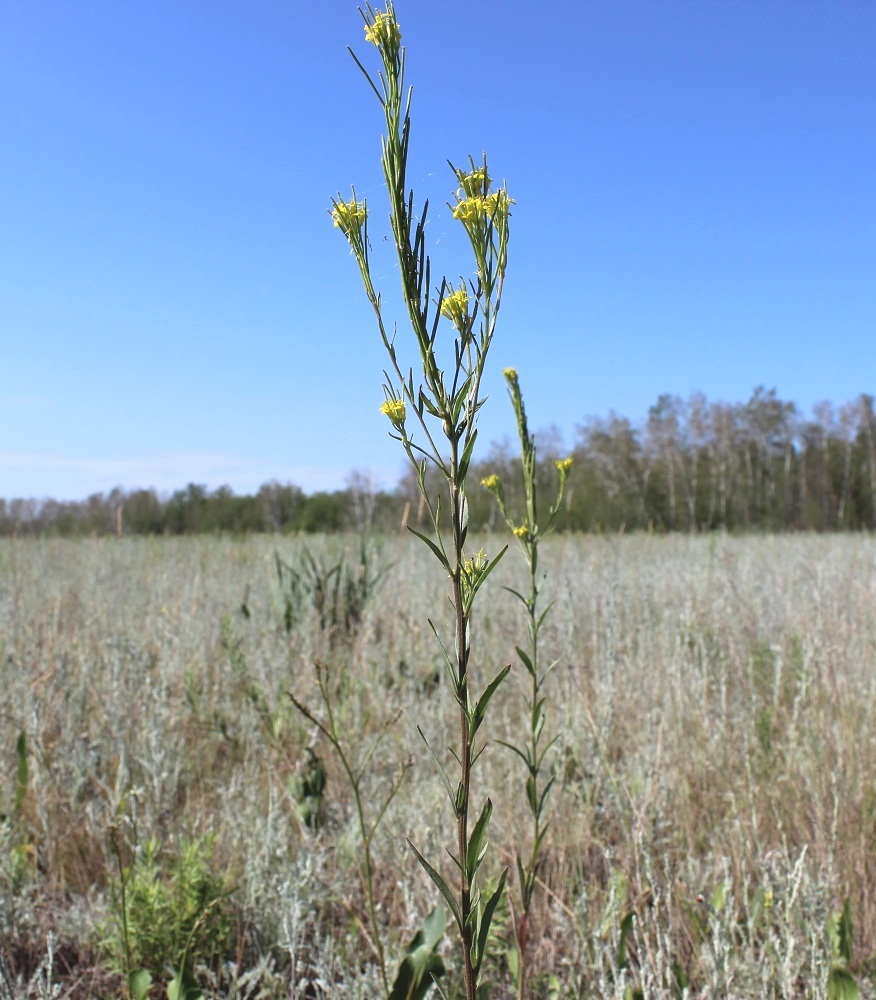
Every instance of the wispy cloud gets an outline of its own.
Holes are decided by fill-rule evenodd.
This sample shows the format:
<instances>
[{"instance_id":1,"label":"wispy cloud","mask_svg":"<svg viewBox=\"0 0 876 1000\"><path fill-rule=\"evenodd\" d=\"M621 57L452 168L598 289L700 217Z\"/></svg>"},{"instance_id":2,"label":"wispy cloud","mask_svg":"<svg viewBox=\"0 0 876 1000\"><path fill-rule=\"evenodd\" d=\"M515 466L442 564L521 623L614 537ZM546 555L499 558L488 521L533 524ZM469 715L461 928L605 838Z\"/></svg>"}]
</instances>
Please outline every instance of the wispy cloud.
<instances>
[{"instance_id":1,"label":"wispy cloud","mask_svg":"<svg viewBox=\"0 0 876 1000\"><path fill-rule=\"evenodd\" d=\"M38 395L26 395L0 394L0 409L18 412L29 410L48 410L52 408L52 403L50 399L46 397Z\"/></svg>"}]
</instances>

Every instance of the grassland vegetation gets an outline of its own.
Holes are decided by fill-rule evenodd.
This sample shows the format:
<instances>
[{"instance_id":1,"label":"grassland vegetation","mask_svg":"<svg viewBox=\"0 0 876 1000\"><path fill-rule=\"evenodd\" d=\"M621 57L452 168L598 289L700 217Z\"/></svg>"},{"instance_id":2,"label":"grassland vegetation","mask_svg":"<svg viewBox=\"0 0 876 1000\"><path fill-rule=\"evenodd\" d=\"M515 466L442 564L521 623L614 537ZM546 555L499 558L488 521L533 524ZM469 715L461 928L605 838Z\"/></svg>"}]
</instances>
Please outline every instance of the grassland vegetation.
<instances>
[{"instance_id":1,"label":"grassland vegetation","mask_svg":"<svg viewBox=\"0 0 876 1000\"><path fill-rule=\"evenodd\" d=\"M124 867L144 863L152 841L165 891L185 845L210 840L207 870L228 883L221 948L191 954L192 971L206 996L372 996L382 993L362 879L361 837L352 790L327 742L293 707L286 691L313 707L320 704L314 661L332 664L333 703L343 729L364 749L383 733L362 780L366 801L377 801L402 764L412 759L410 777L389 806L371 844L375 906L393 969L435 904L426 882L411 878L410 856L397 833L415 830L423 849L437 852L443 842L441 799L413 724L384 731L388 712L429 719L437 740L452 741L454 696L426 619L443 598L443 583L429 571L431 556L415 539L385 538L379 558L392 567L353 635L331 639L313 607L287 630L275 556L297 566L305 542L287 539L19 540L14 580L9 539L0 552L0 776L0 997L40 996L49 977L72 997L123 995L124 984L103 947L118 874L110 833L124 823ZM552 807L529 942L532 983L545 996L649 996L822 997L832 972L844 966L869 996L876 942L872 840L876 816L876 732L874 728L876 541L866 536L701 537L636 535L584 538L553 536L540 549L553 607L538 641L554 668L552 728L559 736ZM516 832L531 823L526 799L506 792L520 783L519 760L491 742L482 758L483 786L494 795L494 865L514 864ZM510 559L489 578L490 611L478 624L485 663L512 662L526 620L518 601L503 590L519 576ZM493 740L518 740L525 677L518 673L496 696ZM309 745L325 767L321 825L304 822L294 790L310 759ZM309 538L306 548L327 566L360 558L358 537ZM514 948L513 930L497 925L494 997L512 996L513 985L501 950ZM151 968L157 989L172 980L173 968Z\"/></svg>"}]
</instances>

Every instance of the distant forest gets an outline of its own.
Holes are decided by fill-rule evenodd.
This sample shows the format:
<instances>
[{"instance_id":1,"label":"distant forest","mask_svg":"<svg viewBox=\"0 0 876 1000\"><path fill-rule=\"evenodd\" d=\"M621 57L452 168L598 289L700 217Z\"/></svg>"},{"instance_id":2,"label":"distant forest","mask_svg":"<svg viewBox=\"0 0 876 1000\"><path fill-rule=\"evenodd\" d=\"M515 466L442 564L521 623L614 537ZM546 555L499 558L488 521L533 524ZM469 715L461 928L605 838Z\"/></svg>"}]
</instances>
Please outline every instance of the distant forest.
<instances>
[{"instance_id":1,"label":"distant forest","mask_svg":"<svg viewBox=\"0 0 876 1000\"><path fill-rule=\"evenodd\" d=\"M876 419L873 396L864 394L839 408L822 402L807 419L796 406L760 387L744 405L710 402L700 393L686 399L663 394L639 424L611 412L606 418L591 418L577 429L575 445L561 454L559 434L548 432L539 438L539 486L548 502L555 489L554 460L571 454L574 458L562 521L563 529L582 532L653 531L828 531L876 529ZM367 476L353 472L344 490L307 494L294 484L265 483L255 495L235 495L228 486L211 491L194 483L165 497L152 489L116 490L74 502L27 499L0 500L0 534L59 536L285 532L392 532L423 521L414 474L406 475L393 491L374 491ZM501 528L491 495L476 485L487 474L498 473L511 509L521 509L519 470L511 448L495 445L470 475L470 524L475 530Z\"/></svg>"}]
</instances>

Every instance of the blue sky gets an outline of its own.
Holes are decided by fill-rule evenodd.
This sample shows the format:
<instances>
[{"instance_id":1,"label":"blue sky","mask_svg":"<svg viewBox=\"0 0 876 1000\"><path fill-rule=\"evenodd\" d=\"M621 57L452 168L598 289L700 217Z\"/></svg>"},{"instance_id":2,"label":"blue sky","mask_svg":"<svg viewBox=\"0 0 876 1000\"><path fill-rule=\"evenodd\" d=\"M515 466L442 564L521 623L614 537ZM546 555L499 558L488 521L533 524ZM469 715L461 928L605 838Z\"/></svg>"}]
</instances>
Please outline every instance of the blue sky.
<instances>
[{"instance_id":1,"label":"blue sky","mask_svg":"<svg viewBox=\"0 0 876 1000\"><path fill-rule=\"evenodd\" d=\"M119 485L173 490L191 481L247 491L272 478L311 489L342 487L350 470L369 471L382 486L393 486L404 465L380 413L382 349L347 246L326 213L330 197L354 184L373 210L372 239L379 242L386 201L381 192L379 107L345 47L374 63L354 2L255 0L5 0L0 7L0 427L0 496L78 498ZM454 277L471 271L445 204L455 186L447 164L487 151L492 172L515 197L507 285L481 428L484 447L514 432L499 374L503 366L517 366L533 426L556 425L571 445L578 423L611 410L638 420L662 392L742 403L760 383L809 410L818 399L842 403L876 389L876 7L872 0L546 0L539 4L510 0L397 0L414 97L410 181L434 205L429 226L437 266ZM389 256L376 252L376 273L387 300L396 303L397 273Z\"/></svg>"}]
</instances>

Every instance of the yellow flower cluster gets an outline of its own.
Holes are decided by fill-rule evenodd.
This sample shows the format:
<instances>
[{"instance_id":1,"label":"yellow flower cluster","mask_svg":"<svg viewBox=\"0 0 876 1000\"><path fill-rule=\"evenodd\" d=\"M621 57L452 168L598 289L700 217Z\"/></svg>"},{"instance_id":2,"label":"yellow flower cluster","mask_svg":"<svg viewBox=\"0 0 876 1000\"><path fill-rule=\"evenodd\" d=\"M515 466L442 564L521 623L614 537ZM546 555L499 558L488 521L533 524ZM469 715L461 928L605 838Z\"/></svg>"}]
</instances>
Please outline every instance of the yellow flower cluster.
<instances>
[{"instance_id":1,"label":"yellow flower cluster","mask_svg":"<svg viewBox=\"0 0 876 1000\"><path fill-rule=\"evenodd\" d=\"M340 229L349 238L357 235L366 221L367 209L364 201L357 201L354 195L347 203L341 199L336 202L332 212L333 225Z\"/></svg>"},{"instance_id":2,"label":"yellow flower cluster","mask_svg":"<svg viewBox=\"0 0 876 1000\"><path fill-rule=\"evenodd\" d=\"M518 373L516 369L512 367L504 368L502 373L505 378L510 381L516 381L518 377Z\"/></svg>"},{"instance_id":3,"label":"yellow flower cluster","mask_svg":"<svg viewBox=\"0 0 876 1000\"><path fill-rule=\"evenodd\" d=\"M385 12L375 11L373 24L365 24L365 39L379 48L384 48L391 51L397 51L401 40L401 34L399 26L394 16L390 11Z\"/></svg>"},{"instance_id":4,"label":"yellow flower cluster","mask_svg":"<svg viewBox=\"0 0 876 1000\"><path fill-rule=\"evenodd\" d=\"M380 406L380 412L388 417L394 426L401 428L405 421L406 413L405 404L403 400L395 399L390 399Z\"/></svg>"},{"instance_id":5,"label":"yellow flower cluster","mask_svg":"<svg viewBox=\"0 0 876 1000\"><path fill-rule=\"evenodd\" d=\"M492 474L481 480L481 485L488 490L493 491L499 488L500 482L499 478L496 474Z\"/></svg>"},{"instance_id":6,"label":"yellow flower cluster","mask_svg":"<svg viewBox=\"0 0 876 1000\"><path fill-rule=\"evenodd\" d=\"M475 583L479 580L487 566L488 561L485 553L482 548L472 557L464 560L462 568L465 575L469 580Z\"/></svg>"},{"instance_id":7,"label":"yellow flower cluster","mask_svg":"<svg viewBox=\"0 0 876 1000\"><path fill-rule=\"evenodd\" d=\"M568 474L573 464L573 457L567 457L567 458L555 460L555 468L562 474Z\"/></svg>"},{"instance_id":8,"label":"yellow flower cluster","mask_svg":"<svg viewBox=\"0 0 876 1000\"><path fill-rule=\"evenodd\" d=\"M508 195L506 190L500 189L484 197L484 211L490 218L495 219L501 216L507 217L510 212L510 206L515 203Z\"/></svg>"},{"instance_id":9,"label":"yellow flower cluster","mask_svg":"<svg viewBox=\"0 0 876 1000\"><path fill-rule=\"evenodd\" d=\"M458 175L460 184L465 195L469 197L482 196L488 191L492 182L485 167L479 167L466 174L461 173Z\"/></svg>"},{"instance_id":10,"label":"yellow flower cluster","mask_svg":"<svg viewBox=\"0 0 876 1000\"><path fill-rule=\"evenodd\" d=\"M529 528L525 525L520 525L513 528L512 531L515 537L522 539L528 538L529 532Z\"/></svg>"},{"instance_id":11,"label":"yellow flower cluster","mask_svg":"<svg viewBox=\"0 0 876 1000\"><path fill-rule=\"evenodd\" d=\"M509 214L510 206L514 203L505 190L501 189L488 195L476 194L468 195L457 202L452 211L453 217L465 223L488 218L497 221Z\"/></svg>"},{"instance_id":12,"label":"yellow flower cluster","mask_svg":"<svg viewBox=\"0 0 876 1000\"><path fill-rule=\"evenodd\" d=\"M470 196L459 201L453 208L452 213L454 218L465 223L481 219L485 213L484 198L480 196Z\"/></svg>"},{"instance_id":13,"label":"yellow flower cluster","mask_svg":"<svg viewBox=\"0 0 876 1000\"><path fill-rule=\"evenodd\" d=\"M465 285L443 298L440 310L442 315L451 321L458 330L462 332L466 328L468 317L468 297Z\"/></svg>"}]
</instances>

